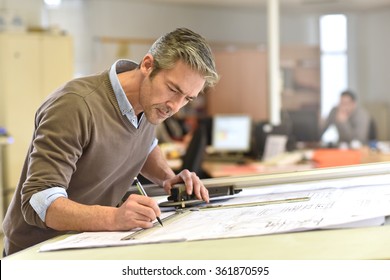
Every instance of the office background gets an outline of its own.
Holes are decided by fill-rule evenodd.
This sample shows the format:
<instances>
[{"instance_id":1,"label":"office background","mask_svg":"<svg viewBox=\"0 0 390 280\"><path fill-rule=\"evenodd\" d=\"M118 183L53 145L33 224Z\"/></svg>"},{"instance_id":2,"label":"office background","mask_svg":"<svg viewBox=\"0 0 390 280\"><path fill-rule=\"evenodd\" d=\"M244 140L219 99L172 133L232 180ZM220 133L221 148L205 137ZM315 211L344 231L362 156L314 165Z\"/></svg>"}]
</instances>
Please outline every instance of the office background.
<instances>
[{"instance_id":1,"label":"office background","mask_svg":"<svg viewBox=\"0 0 390 280\"><path fill-rule=\"evenodd\" d=\"M209 41L223 43L226 48L247 44L256 49L265 49L267 45L267 0L227 1L199 1L151 0L147 1L131 0L62 0L59 6L50 7L42 0L0 0L0 14L18 15L26 27L36 27L48 29L55 33L64 32L72 37L74 58L73 65L74 76L85 75L106 69L119 57L126 57L139 61L149 46L149 42L138 44L129 44L116 40L107 43L106 39L140 39L153 40L162 34L179 26L186 26L204 35ZM371 106L371 112L378 112L378 106L386 111L381 116L379 127L380 140L390 140L389 116L390 96L388 92L388 65L390 65L390 56L386 53L390 46L390 36L384 31L390 22L390 0L364 1L360 0L346 1L310 1L280 0L280 46L320 46L319 19L323 14L342 13L347 15L348 41L348 86L357 93L360 102L365 106ZM335 92L333 97L337 102L339 92ZM260 111L268 104L261 104ZM258 97L253 100L264 100ZM263 77L268 74L264 70ZM252 73L252 78L257 75Z\"/></svg>"},{"instance_id":2,"label":"office background","mask_svg":"<svg viewBox=\"0 0 390 280\"><path fill-rule=\"evenodd\" d=\"M57 8L46 8L42 0L0 0L0 11L15 11L23 17L28 25L36 25L57 26L71 34L74 39L75 53L75 75L89 74L107 67L112 61L109 52L101 53L99 49L98 38L105 37L134 38L156 38L165 32L179 26L186 26L195 30L204 35L208 40L225 42L267 44L267 20L266 1L184 1L96 0L62 0L62 4ZM349 86L356 91L362 102L390 102L388 82L388 65L390 65L390 56L387 52L390 48L390 37L384 28L390 25L390 1L351 1L321 1L281 1L280 30L280 44L298 44L319 45L319 16L328 13L345 13L348 18L348 67ZM142 49L133 51L129 56L138 61L143 53ZM259 2L264 4L246 4ZM283 3L295 3L289 5ZM239 4L229 4L235 2Z\"/></svg>"},{"instance_id":3,"label":"office background","mask_svg":"<svg viewBox=\"0 0 390 280\"><path fill-rule=\"evenodd\" d=\"M44 0L0 0L0 15L20 16L26 27L47 29L56 34L64 32L72 38L73 50L73 68L74 76L86 75L107 69L118 57L125 57L139 61L148 49L150 42L162 34L179 26L185 26L198 32L212 42L223 43L228 50L241 45L246 45L253 49L267 49L267 0L228 1L154 0L62 0L60 5L51 7L45 4ZM390 96L388 88L390 57L387 52L390 48L390 37L384 28L390 25L390 0L366 1L362 0L342 1L330 1L314 0L310 1L288 0L280 0L280 46L320 46L319 18L324 14L343 13L347 16L348 71L348 86L357 93L360 103L370 108L379 118L378 125L380 140L390 140ZM263 100L267 93L263 88L263 96L247 97L247 104L259 104L259 113L267 108L268 103ZM146 43L127 44L114 39L147 39ZM256 84L263 84L261 80L266 81L267 69L263 68L263 76ZM256 73L251 73L248 83L257 79ZM19 77L28 84L32 77ZM339 93L335 91L333 98L337 103ZM65 60L63 53L59 51L58 56ZM17 181L19 175L15 175L11 182ZM227 98L213 97L222 100ZM51 55L55 57L55 49ZM24 157L20 157L20 165ZM40 94L47 95L49 91ZM32 113L36 108L30 108ZM27 142L30 136L25 136ZM24 154L24 150L17 148ZM53 71L59 71L58 67Z\"/></svg>"},{"instance_id":4,"label":"office background","mask_svg":"<svg viewBox=\"0 0 390 280\"><path fill-rule=\"evenodd\" d=\"M179 26L185 26L198 32L211 41L235 44L252 44L261 48L267 45L267 14L266 1L202 1L112 0L63 0L59 7L48 8L42 0L0 0L0 13L17 13L23 20L26 26L37 26L51 29L55 32L64 31L73 38L74 52L74 76L84 75L103 70L111 65L120 52L132 59L139 61L146 50L148 45L139 45L124 49L117 44L103 43L102 38L139 38L154 39L162 34ZM381 0L328 1L317 0L309 1L281 1L280 27L280 45L302 45L319 46L319 17L324 14L345 13L348 19L348 77L349 87L356 91L362 105L375 103L390 106L389 75L390 56L387 52L390 48L390 36L385 28L390 25L390 1ZM388 126L389 118L382 121ZM390 140L390 135L386 135L385 140ZM22 82L25 77L20 77Z\"/></svg>"}]
</instances>

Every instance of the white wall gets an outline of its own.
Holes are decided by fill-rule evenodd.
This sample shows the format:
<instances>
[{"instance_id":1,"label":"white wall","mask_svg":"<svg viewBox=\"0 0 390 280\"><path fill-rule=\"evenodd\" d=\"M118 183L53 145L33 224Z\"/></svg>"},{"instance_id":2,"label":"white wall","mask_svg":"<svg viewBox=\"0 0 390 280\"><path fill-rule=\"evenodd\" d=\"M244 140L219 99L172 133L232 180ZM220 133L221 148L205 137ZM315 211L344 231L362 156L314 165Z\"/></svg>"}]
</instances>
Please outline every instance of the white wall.
<instances>
[{"instance_id":1,"label":"white wall","mask_svg":"<svg viewBox=\"0 0 390 280\"><path fill-rule=\"evenodd\" d=\"M44 0L0 0L0 13L15 13L22 17L28 25L33 26L39 26L41 22L42 2Z\"/></svg>"},{"instance_id":2,"label":"white wall","mask_svg":"<svg viewBox=\"0 0 390 280\"><path fill-rule=\"evenodd\" d=\"M234 8L213 8L202 6L159 4L152 4L141 1L121 0L112 1L106 0L64 0L60 9L43 9L42 0L0 0L0 9L6 9L20 11L28 18L27 23L34 25L42 24L51 26L57 25L73 35L75 41L76 67L77 74L86 74L102 69L96 69L96 62L103 59L105 63L111 63L112 59L99 56L108 54L104 52L100 54L102 50L97 38L104 36L117 37L155 38L168 31L180 26L188 27L200 33L209 40L227 42L257 43L265 44L267 36L267 25L266 11L259 8L254 9ZM307 15L295 14L286 14L282 17L280 26L282 35L281 43L301 43L318 44L317 15Z\"/></svg>"},{"instance_id":3,"label":"white wall","mask_svg":"<svg viewBox=\"0 0 390 280\"><path fill-rule=\"evenodd\" d=\"M75 76L85 75L91 73L91 66L92 61L91 52L91 46L90 23L88 17L88 1L76 0L63 0L63 4L57 10L56 8L50 9L45 8L45 24L49 26L56 26L70 34L74 38L75 62Z\"/></svg>"},{"instance_id":4,"label":"white wall","mask_svg":"<svg viewBox=\"0 0 390 280\"><path fill-rule=\"evenodd\" d=\"M42 0L0 0L0 10L11 9L18 11L26 17L26 22L36 25L42 16L41 23L52 25L58 25L74 37L75 47L76 75L83 75L102 70L108 67L116 58L118 51L117 45L101 44L97 38L104 36L126 38L130 37L145 38L156 38L162 34L179 26L186 26L198 32L211 41L244 42L265 44L267 36L267 25L266 11L259 9L215 8L199 6L160 4L152 4L141 1L121 0L112 1L106 0L64 0L61 9L43 10ZM360 11L352 11L347 13L349 21L349 71L350 87L356 91L360 99L365 102L376 100L390 103L390 96L388 87L390 58L388 51L390 47L390 34L384 30L390 25L390 7L379 10ZM280 28L282 44L318 44L318 22L319 12L302 11L298 9L293 12L282 11ZM138 46L126 51L130 59L139 60L146 51L148 46Z\"/></svg>"},{"instance_id":5,"label":"white wall","mask_svg":"<svg viewBox=\"0 0 390 280\"><path fill-rule=\"evenodd\" d=\"M368 13L364 12L356 15L356 24L353 25L354 42L353 47L355 51L353 59L350 66L351 70L354 74L353 84L354 88L358 94L361 102L369 111L376 123L380 140L390 140L390 89L389 85L390 77L389 71L390 61L390 57L389 53L390 47L390 36L385 27L390 26L390 8L376 11L372 11Z\"/></svg>"},{"instance_id":6,"label":"white wall","mask_svg":"<svg viewBox=\"0 0 390 280\"><path fill-rule=\"evenodd\" d=\"M137 38L156 38L168 31L180 26L188 27L200 33L209 40L218 41L259 42L266 37L266 29L264 12L245 11L229 9L222 9L177 5L151 4L134 1L106 1L102 0L84 1L84 11L75 10L74 2L82 2L75 0L64 0L64 9L50 11L52 24L59 24L75 36L76 41L82 41L82 49L76 49L76 62L84 61L76 66L77 71L82 74L98 71L112 63L118 46L107 44L100 44L98 38L102 37ZM83 28L85 32L80 33L80 27L70 24L74 16L83 18L85 23ZM139 60L149 46L144 46L137 52L132 51L130 55L131 59ZM72 19L68 16L72 12Z\"/></svg>"},{"instance_id":7,"label":"white wall","mask_svg":"<svg viewBox=\"0 0 390 280\"><path fill-rule=\"evenodd\" d=\"M168 31L180 26L188 27L200 33L209 40L213 41L230 42L255 43L264 44L267 38L266 17L266 11L258 9L213 8L201 6L176 5L143 3L142 1L115 1L95 0L91 1L69 0L64 0L63 9L49 11L50 24L58 24L75 36L76 46L82 46L76 49L76 68L79 75L102 70L114 61L118 46L99 43L98 38L103 36L125 38L155 38ZM318 34L317 27L313 27L317 17L310 16L304 17L300 15L286 15L281 21L282 43L301 43L318 44ZM147 49L147 45L137 50L128 51L131 59L139 60ZM81 10L81 5L76 5L77 2L84 3ZM84 22L84 25L74 24Z\"/></svg>"},{"instance_id":8,"label":"white wall","mask_svg":"<svg viewBox=\"0 0 390 280\"><path fill-rule=\"evenodd\" d=\"M390 88L389 84L390 80L390 33L385 31L390 24L390 9L385 10L383 10L361 15L362 19L357 26L357 31L360 35L357 41L359 57L356 59L360 62L358 66L358 89L364 92L364 101L381 101L390 102Z\"/></svg>"}]
</instances>

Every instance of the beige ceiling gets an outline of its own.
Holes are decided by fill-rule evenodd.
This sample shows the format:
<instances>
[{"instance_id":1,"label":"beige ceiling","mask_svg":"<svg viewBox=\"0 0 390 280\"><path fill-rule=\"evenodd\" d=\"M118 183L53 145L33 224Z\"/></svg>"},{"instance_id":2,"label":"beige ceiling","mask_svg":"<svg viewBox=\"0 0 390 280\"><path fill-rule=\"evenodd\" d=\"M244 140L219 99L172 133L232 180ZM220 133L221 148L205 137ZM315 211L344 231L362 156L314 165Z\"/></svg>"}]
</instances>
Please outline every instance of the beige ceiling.
<instances>
[{"instance_id":1,"label":"beige ceiling","mask_svg":"<svg viewBox=\"0 0 390 280\"><path fill-rule=\"evenodd\" d=\"M279 0L281 8L308 8L319 9L323 8L342 9L358 9L362 10L367 9L376 9L381 8L386 6L390 8L390 0ZM201 5L232 7L266 7L268 0L144 0L144 1L160 3L188 4L195 5Z\"/></svg>"}]
</instances>

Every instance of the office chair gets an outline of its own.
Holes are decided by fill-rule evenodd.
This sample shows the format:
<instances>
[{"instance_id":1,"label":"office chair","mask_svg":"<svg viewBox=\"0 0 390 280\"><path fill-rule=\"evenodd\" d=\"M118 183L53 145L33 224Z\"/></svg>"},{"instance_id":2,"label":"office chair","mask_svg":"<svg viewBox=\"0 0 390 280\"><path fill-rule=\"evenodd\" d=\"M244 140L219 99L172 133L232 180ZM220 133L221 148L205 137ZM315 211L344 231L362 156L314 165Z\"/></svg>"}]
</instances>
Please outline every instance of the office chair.
<instances>
[{"instance_id":1,"label":"office chair","mask_svg":"<svg viewBox=\"0 0 390 280\"><path fill-rule=\"evenodd\" d=\"M182 158L182 169L188 169L189 171L194 172L201 178L209 178L208 174L202 169L202 164L204 157L207 144L207 129L201 122L197 129L196 129L188 146L185 154Z\"/></svg>"},{"instance_id":2,"label":"office chair","mask_svg":"<svg viewBox=\"0 0 390 280\"><path fill-rule=\"evenodd\" d=\"M377 129L375 121L371 116L369 127L369 141L376 141L378 137L377 136Z\"/></svg>"}]
</instances>

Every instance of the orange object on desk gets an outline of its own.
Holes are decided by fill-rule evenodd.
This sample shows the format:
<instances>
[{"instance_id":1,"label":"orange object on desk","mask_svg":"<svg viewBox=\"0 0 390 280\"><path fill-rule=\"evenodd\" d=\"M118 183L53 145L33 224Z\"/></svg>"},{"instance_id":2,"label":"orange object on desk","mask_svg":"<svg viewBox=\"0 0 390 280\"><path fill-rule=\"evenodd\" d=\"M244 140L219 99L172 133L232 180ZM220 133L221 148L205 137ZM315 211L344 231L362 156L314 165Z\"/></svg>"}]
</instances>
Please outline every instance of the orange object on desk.
<instances>
[{"instance_id":1,"label":"orange object on desk","mask_svg":"<svg viewBox=\"0 0 390 280\"><path fill-rule=\"evenodd\" d=\"M328 167L342 166L349 165L360 164L362 160L362 153L360 150L342 149L319 149L314 151L312 160L313 160L317 168Z\"/></svg>"}]
</instances>

